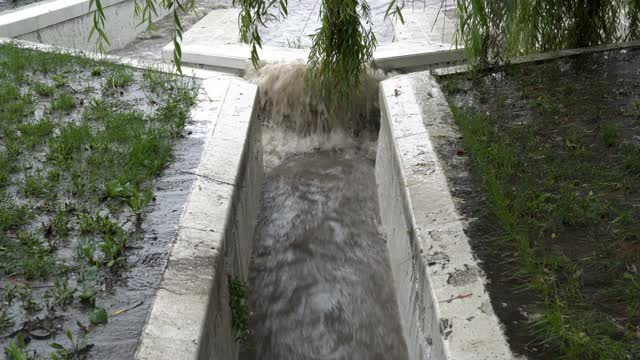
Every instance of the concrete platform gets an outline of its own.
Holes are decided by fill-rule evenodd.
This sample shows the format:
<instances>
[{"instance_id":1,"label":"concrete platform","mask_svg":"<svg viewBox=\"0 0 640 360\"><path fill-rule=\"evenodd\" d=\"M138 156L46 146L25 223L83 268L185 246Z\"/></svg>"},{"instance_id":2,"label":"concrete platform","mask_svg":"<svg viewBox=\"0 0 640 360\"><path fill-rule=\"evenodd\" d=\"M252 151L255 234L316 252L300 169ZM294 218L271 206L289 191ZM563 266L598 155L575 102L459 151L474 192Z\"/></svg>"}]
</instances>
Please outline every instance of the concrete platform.
<instances>
[{"instance_id":1,"label":"concrete platform","mask_svg":"<svg viewBox=\"0 0 640 360\"><path fill-rule=\"evenodd\" d=\"M181 46L183 63L192 66L204 66L224 69L245 70L251 65L250 58L250 47L239 42L238 37L237 9L224 9L211 12L184 34ZM433 40L438 36L435 31L430 38L418 31L413 31L411 24L417 24L425 19L412 12L408 12L407 29L400 27L396 28L396 33L403 32L404 41L380 44L374 54L375 63L381 68L389 70L394 69L412 70L426 69L450 66L460 64L463 59L463 50L453 50L451 43L443 43ZM308 54L308 49L300 47L293 43L291 47L285 47L265 45L259 52L262 61L268 63L296 61L306 61ZM163 58L169 62L173 59L173 44L171 43L163 48ZM427 20L434 15L434 11L424 13Z\"/></svg>"},{"instance_id":2,"label":"concrete platform","mask_svg":"<svg viewBox=\"0 0 640 360\"><path fill-rule=\"evenodd\" d=\"M88 51L97 51L95 39L90 41L88 37L93 25L93 12L90 8L90 0L54 0L36 3L1 13L0 18L0 37L3 37L42 43ZM106 48L120 48L135 39L136 35L146 29L146 24L140 24L140 20L134 16L135 0L103 0L104 13L107 19L104 30L108 37L111 45ZM166 16L169 12L162 8L157 8L157 15L153 15L154 21Z\"/></svg>"}]
</instances>

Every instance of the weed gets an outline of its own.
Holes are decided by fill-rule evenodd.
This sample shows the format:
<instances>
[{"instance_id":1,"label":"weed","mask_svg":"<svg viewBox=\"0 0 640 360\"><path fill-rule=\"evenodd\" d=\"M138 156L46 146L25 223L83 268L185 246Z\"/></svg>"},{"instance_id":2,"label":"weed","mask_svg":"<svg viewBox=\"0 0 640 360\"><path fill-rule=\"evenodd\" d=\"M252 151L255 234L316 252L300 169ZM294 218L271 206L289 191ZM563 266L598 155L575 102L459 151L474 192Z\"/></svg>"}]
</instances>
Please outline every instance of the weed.
<instances>
[{"instance_id":1,"label":"weed","mask_svg":"<svg viewBox=\"0 0 640 360\"><path fill-rule=\"evenodd\" d=\"M51 109L54 111L58 111L69 112L75 108L77 104L75 98L70 94L65 92L60 94L56 99L51 102Z\"/></svg>"},{"instance_id":2,"label":"weed","mask_svg":"<svg viewBox=\"0 0 640 360\"><path fill-rule=\"evenodd\" d=\"M610 123L603 126L601 138L604 144L609 147L612 147L617 143L618 139L618 132L617 128L615 124Z\"/></svg>"},{"instance_id":3,"label":"weed","mask_svg":"<svg viewBox=\"0 0 640 360\"><path fill-rule=\"evenodd\" d=\"M102 308L96 308L92 313L89 318L90 323L93 325L99 325L106 324L108 321L108 316L106 310Z\"/></svg>"},{"instance_id":4,"label":"weed","mask_svg":"<svg viewBox=\"0 0 640 360\"><path fill-rule=\"evenodd\" d=\"M36 94L42 97L51 97L55 92L55 88L52 86L47 85L44 83L40 82L36 82L33 86L33 90L34 90Z\"/></svg>"},{"instance_id":5,"label":"weed","mask_svg":"<svg viewBox=\"0 0 640 360\"><path fill-rule=\"evenodd\" d=\"M39 305L38 302L33 299L33 291L28 285L16 286L16 293L19 300L21 301L23 310L28 313L33 313L42 310L42 306Z\"/></svg>"},{"instance_id":6,"label":"weed","mask_svg":"<svg viewBox=\"0 0 640 360\"><path fill-rule=\"evenodd\" d=\"M136 218L139 224L140 223L143 210L153 199L153 193L150 187L145 191L141 193L138 186L135 186L130 197L126 199L126 203L132 213L136 215Z\"/></svg>"},{"instance_id":7,"label":"weed","mask_svg":"<svg viewBox=\"0 0 640 360\"><path fill-rule=\"evenodd\" d=\"M45 143L47 138L51 136L55 128L55 124L48 118L46 117L35 123L29 123L19 124L16 128L20 131L22 143L26 146L34 146L39 145Z\"/></svg>"},{"instance_id":8,"label":"weed","mask_svg":"<svg viewBox=\"0 0 640 360\"><path fill-rule=\"evenodd\" d=\"M81 302L91 307L95 307L96 299L96 291L90 288L82 291L78 296Z\"/></svg>"},{"instance_id":9,"label":"weed","mask_svg":"<svg viewBox=\"0 0 640 360\"><path fill-rule=\"evenodd\" d=\"M49 186L46 177L38 172L32 173L25 172L24 177L24 181L22 187L22 191L26 197L42 197L46 195L49 190Z\"/></svg>"},{"instance_id":10,"label":"weed","mask_svg":"<svg viewBox=\"0 0 640 360\"><path fill-rule=\"evenodd\" d=\"M545 112L554 113L558 112L559 109L554 100L546 96L541 95L537 98L533 100L530 101L530 106L537 108Z\"/></svg>"},{"instance_id":11,"label":"weed","mask_svg":"<svg viewBox=\"0 0 640 360\"><path fill-rule=\"evenodd\" d=\"M95 77L101 76L103 72L101 67L99 66L95 66L91 71L91 75Z\"/></svg>"},{"instance_id":12,"label":"weed","mask_svg":"<svg viewBox=\"0 0 640 360\"><path fill-rule=\"evenodd\" d=\"M88 264L93 265L98 265L99 263L95 255L96 250L94 246L88 240L83 242L79 243L77 251L78 258L86 260Z\"/></svg>"},{"instance_id":13,"label":"weed","mask_svg":"<svg viewBox=\"0 0 640 360\"><path fill-rule=\"evenodd\" d=\"M4 348L4 353L8 360L40 360L41 358L36 355L35 350L32 354L27 351L27 345L22 334L19 334L8 346Z\"/></svg>"},{"instance_id":14,"label":"weed","mask_svg":"<svg viewBox=\"0 0 640 360\"><path fill-rule=\"evenodd\" d=\"M229 281L228 279L230 296L229 304L232 316L232 325L235 335L235 340L243 346L248 346L250 333L249 326L250 312L248 302L248 289L245 283L236 278L229 276Z\"/></svg>"},{"instance_id":15,"label":"weed","mask_svg":"<svg viewBox=\"0 0 640 360\"><path fill-rule=\"evenodd\" d=\"M63 87L67 84L67 80L65 76L64 75L59 73L51 77L51 79L56 87L58 88Z\"/></svg>"},{"instance_id":16,"label":"weed","mask_svg":"<svg viewBox=\"0 0 640 360\"><path fill-rule=\"evenodd\" d=\"M56 305L65 306L73 302L74 296L78 289L69 287L68 277L64 276L65 277L56 278L54 281L54 286L51 290L51 295L53 299L53 304Z\"/></svg>"},{"instance_id":17,"label":"weed","mask_svg":"<svg viewBox=\"0 0 640 360\"><path fill-rule=\"evenodd\" d=\"M104 262L107 267L113 268L121 264L124 259L123 256L127 241L124 234L120 233L115 236L109 235L105 236L104 241L99 244L99 249L103 252L104 256Z\"/></svg>"},{"instance_id":18,"label":"weed","mask_svg":"<svg viewBox=\"0 0 640 360\"><path fill-rule=\"evenodd\" d=\"M3 169L3 171L0 171L0 191L1 191L8 186L11 180L11 175L15 170L15 162L14 155L10 154L8 151L4 150L5 151L0 151L0 169Z\"/></svg>"},{"instance_id":19,"label":"weed","mask_svg":"<svg viewBox=\"0 0 640 360\"><path fill-rule=\"evenodd\" d=\"M64 332L66 337L69 341L71 346L69 348L65 347L59 343L53 343L50 345L55 351L55 353L50 354L51 360L72 360L80 358L84 354L88 352L92 349L94 345L88 343L88 335L85 335L80 338L74 338L73 334L68 330Z\"/></svg>"},{"instance_id":20,"label":"weed","mask_svg":"<svg viewBox=\"0 0 640 360\"><path fill-rule=\"evenodd\" d=\"M55 215L51 221L51 227L54 234L59 237L63 237L68 235L70 231L69 224L70 220L68 215L66 211L60 209Z\"/></svg>"},{"instance_id":21,"label":"weed","mask_svg":"<svg viewBox=\"0 0 640 360\"><path fill-rule=\"evenodd\" d=\"M21 226L27 223L32 214L28 206L24 205L16 205L13 200L6 197L0 197L0 232L4 232L8 230L17 230Z\"/></svg>"},{"instance_id":22,"label":"weed","mask_svg":"<svg viewBox=\"0 0 640 360\"><path fill-rule=\"evenodd\" d=\"M14 323L13 320L9 314L9 310L11 306L16 295L16 287L8 283L4 285L4 288L0 289L0 333L7 329Z\"/></svg>"},{"instance_id":23,"label":"weed","mask_svg":"<svg viewBox=\"0 0 640 360\"><path fill-rule=\"evenodd\" d=\"M106 85L107 89L122 88L128 86L132 83L133 79L133 74L131 71L121 67L117 67L107 78Z\"/></svg>"}]
</instances>

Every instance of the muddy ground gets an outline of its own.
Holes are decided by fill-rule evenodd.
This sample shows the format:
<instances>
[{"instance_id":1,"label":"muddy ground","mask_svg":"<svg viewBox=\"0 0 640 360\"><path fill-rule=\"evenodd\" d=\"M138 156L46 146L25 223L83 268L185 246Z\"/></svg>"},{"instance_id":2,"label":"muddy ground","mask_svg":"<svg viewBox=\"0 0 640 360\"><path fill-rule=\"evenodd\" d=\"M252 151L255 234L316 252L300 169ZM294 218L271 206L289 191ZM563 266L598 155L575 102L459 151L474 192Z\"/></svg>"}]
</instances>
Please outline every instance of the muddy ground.
<instances>
[{"instance_id":1,"label":"muddy ground","mask_svg":"<svg viewBox=\"0 0 640 360\"><path fill-rule=\"evenodd\" d=\"M603 358L636 358L639 354L638 268L640 259L640 50L625 49L509 67L471 76L467 74L439 78L456 116L432 135L459 210L467 221L466 231L490 281L488 285L494 308L503 323L513 351L533 359L556 359L560 357L580 359ZM510 240L513 230L528 239L528 250L518 250ZM487 174L497 174L500 196L488 192ZM516 222L512 227L504 226L507 218ZM505 215L498 210L511 212L512 216ZM534 266L524 266L529 259ZM486 162L482 168L477 161Z\"/></svg>"},{"instance_id":2,"label":"muddy ground","mask_svg":"<svg viewBox=\"0 0 640 360\"><path fill-rule=\"evenodd\" d=\"M23 116L0 118L0 158L16 159L3 179L0 196L0 269L0 347L5 349L2 354L13 345L18 345L23 353L44 358L57 351L51 344L58 343L68 352L82 359L132 359L155 292L159 284L186 200L194 179L209 122L165 123L188 112L189 99L175 97L177 93L191 97L197 84L171 76L60 55L13 49L10 45L4 45L0 50L2 92L4 96L17 83L21 94L15 99L2 97L4 107L27 104ZM132 155L137 144L126 144L127 132L141 131L149 136L160 136L152 131L166 127L175 133L167 133L161 144L173 144L173 148L160 169L148 172L158 174L153 178L139 178L141 188L149 188L149 202L142 204L139 215L133 213L134 206L118 196L108 197L108 176L120 176L116 165L115 174L105 175L99 171L113 165L90 163L87 159L93 156L110 162L109 154ZM95 139L70 153L63 165L58 156L59 147L52 147L64 134L88 124ZM110 236L121 235L126 241L110 261L103 245L108 242L107 236L92 228L101 225L82 225L92 217L109 220L112 227L119 227ZM140 121L142 128L136 129L133 125L105 148L97 140L108 127L107 122L118 118L119 113ZM12 248L25 249L24 239L29 239L29 249L37 249L39 255L48 260L31 263ZM50 133L44 139L28 138L26 130L46 122L51 124ZM12 224L6 216L16 207L26 209L26 215ZM27 191L27 177L40 181L46 189L41 192ZM62 110L56 108L64 96L73 98L72 105ZM148 158L138 169L145 171L155 154L145 153ZM96 309L107 313L104 319L94 317ZM18 84L13 78L17 73L23 80ZM102 116L90 109L102 107ZM13 66L24 71L4 71ZM65 173L65 166L78 173ZM66 332L73 334L73 341L67 337ZM38 86L48 89L33 91Z\"/></svg>"}]
</instances>

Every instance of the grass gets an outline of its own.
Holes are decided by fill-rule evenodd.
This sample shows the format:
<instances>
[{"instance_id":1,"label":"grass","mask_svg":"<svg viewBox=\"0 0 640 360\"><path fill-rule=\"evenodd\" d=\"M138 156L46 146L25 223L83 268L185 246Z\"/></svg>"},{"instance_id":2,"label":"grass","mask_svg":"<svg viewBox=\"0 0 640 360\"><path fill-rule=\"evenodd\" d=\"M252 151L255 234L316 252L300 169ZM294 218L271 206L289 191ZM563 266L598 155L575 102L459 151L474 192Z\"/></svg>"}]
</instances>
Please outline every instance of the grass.
<instances>
[{"instance_id":1,"label":"grass","mask_svg":"<svg viewBox=\"0 0 640 360\"><path fill-rule=\"evenodd\" d=\"M250 312L248 301L248 286L239 279L229 276L229 287L230 297L229 304L231 309L232 319L232 327L235 334L236 341L245 347L249 346L250 336L249 326Z\"/></svg>"},{"instance_id":2,"label":"grass","mask_svg":"<svg viewBox=\"0 0 640 360\"><path fill-rule=\"evenodd\" d=\"M180 137L196 92L193 84L180 78L151 71L137 72L122 66L54 53L41 53L4 43L0 48L0 169L0 253L0 282L7 284L8 279L27 285L20 290L20 302L0 302L0 323L25 322L39 316L75 316L58 310L63 307L82 305L86 316L75 320L84 321L93 314L96 324L104 324L104 315L94 309L96 302L107 296L103 289L105 281L127 269L127 246L133 241L141 241L140 228L128 224L143 221L145 208L153 201L152 182L172 159L172 145ZM70 354L89 351L91 347L81 338L72 338L70 347L56 346L52 355L62 358ZM153 106L139 107L146 94L136 88L148 89L153 95ZM17 354L26 349L1 339L6 351ZM33 280L52 285L50 289L28 286ZM124 101L122 95L136 99ZM0 328L0 337L6 334Z\"/></svg>"},{"instance_id":3,"label":"grass","mask_svg":"<svg viewBox=\"0 0 640 360\"><path fill-rule=\"evenodd\" d=\"M123 68L119 68L114 71L107 77L106 86L108 88L122 88L128 86L132 83L133 79L133 75L131 71L127 69Z\"/></svg>"},{"instance_id":4,"label":"grass","mask_svg":"<svg viewBox=\"0 0 640 360\"><path fill-rule=\"evenodd\" d=\"M71 94L67 93L61 93L58 97L51 102L51 110L56 111L70 112L72 110L76 107L76 99Z\"/></svg>"},{"instance_id":5,"label":"grass","mask_svg":"<svg viewBox=\"0 0 640 360\"><path fill-rule=\"evenodd\" d=\"M494 239L493 246L509 263L512 270L542 306L541 317L531 324L533 343L545 348L558 359L627 359L640 352L637 323L640 319L640 274L637 268L640 252L634 252L640 245L640 209L637 205L640 194L640 145L628 140L640 131L639 126L627 128L625 135L615 122L600 123L587 119L572 120L573 113L562 110L575 100L547 94L547 86L539 92L529 87L523 99L535 121L521 123L510 122L511 110L492 103L483 109L451 106L455 120L462 133L466 151L471 158L492 215L500 225L500 235ZM452 95L464 91L461 77L443 78L443 89ZM590 284L585 274L596 271L607 280L596 286ZM599 130L589 131L589 127L600 126ZM518 93L512 88L507 89L512 95ZM524 78L517 80L518 84L528 81ZM476 91L483 93L486 89L481 87ZM590 115L582 109L578 114Z\"/></svg>"}]
</instances>

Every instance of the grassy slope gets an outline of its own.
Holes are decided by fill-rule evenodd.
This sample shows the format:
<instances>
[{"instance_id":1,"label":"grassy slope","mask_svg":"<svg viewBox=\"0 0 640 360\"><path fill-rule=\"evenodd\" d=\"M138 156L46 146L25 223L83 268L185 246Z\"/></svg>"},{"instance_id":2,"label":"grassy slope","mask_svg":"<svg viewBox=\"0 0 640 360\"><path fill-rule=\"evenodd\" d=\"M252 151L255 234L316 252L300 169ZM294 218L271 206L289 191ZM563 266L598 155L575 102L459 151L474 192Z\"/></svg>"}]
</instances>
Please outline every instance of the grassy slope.
<instances>
[{"instance_id":1,"label":"grassy slope","mask_svg":"<svg viewBox=\"0 0 640 360\"><path fill-rule=\"evenodd\" d=\"M453 114L462 132L467 150L481 179L489 208L502 227L502 235L493 244L531 291L539 296L536 300L543 309L538 319L531 323L534 343L545 345L550 358L583 359L627 359L640 353L640 339L638 335L640 320L640 254L637 250L640 243L640 210L638 206L640 186L640 147L634 137L640 135L640 106L631 104L622 115L628 120L619 121L614 117L588 122L573 119L564 111L572 106L582 112L594 111L574 96L576 90L568 81L562 84L528 87L520 99L534 115L535 121L520 123L509 121L513 116L509 109L504 109L506 100L518 97L512 93L489 95L495 106L490 115L477 109L452 105ZM443 78L443 86L451 96L463 90L460 78ZM586 277L586 273L597 273L600 279L595 284ZM634 117L636 126L619 129L618 123L633 124Z\"/></svg>"}]
</instances>

